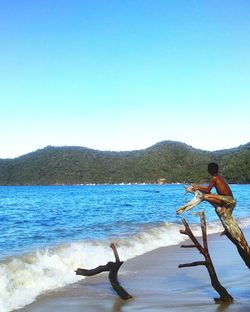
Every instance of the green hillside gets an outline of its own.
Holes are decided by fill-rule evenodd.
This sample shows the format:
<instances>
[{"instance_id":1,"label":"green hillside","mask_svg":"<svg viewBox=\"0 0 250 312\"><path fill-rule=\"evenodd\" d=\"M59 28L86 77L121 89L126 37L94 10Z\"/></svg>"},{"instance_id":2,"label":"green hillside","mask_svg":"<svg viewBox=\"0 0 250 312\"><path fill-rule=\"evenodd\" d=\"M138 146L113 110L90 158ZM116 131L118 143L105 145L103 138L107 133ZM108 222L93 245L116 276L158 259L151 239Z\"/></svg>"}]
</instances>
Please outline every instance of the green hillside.
<instances>
[{"instance_id":1,"label":"green hillside","mask_svg":"<svg viewBox=\"0 0 250 312\"><path fill-rule=\"evenodd\" d=\"M201 182L206 181L208 177L207 170L207 164L212 161L216 161L220 166L222 174L227 178L228 182L235 183L250 183L250 143L236 148L211 152L195 149L183 143L170 141L165 141L156 144L146 149L128 152L113 152L101 151L80 147L57 147L49 146L45 148L22 156L14 159L0 159L0 185L50 185L59 184L120 183L156 183L160 177L168 183L181 182Z\"/></svg>"}]
</instances>

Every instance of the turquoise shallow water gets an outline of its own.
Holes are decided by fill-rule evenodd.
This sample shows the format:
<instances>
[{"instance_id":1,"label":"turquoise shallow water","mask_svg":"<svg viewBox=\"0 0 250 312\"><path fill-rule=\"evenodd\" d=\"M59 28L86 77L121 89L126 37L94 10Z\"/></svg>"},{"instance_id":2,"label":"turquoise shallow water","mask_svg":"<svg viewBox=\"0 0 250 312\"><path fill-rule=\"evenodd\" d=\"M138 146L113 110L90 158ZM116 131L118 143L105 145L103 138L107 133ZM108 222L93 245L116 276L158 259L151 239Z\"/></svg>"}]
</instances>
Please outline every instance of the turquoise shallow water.
<instances>
[{"instance_id":1,"label":"turquoise shallow water","mask_svg":"<svg viewBox=\"0 0 250 312\"><path fill-rule=\"evenodd\" d=\"M197 236L200 232L199 219L190 212L179 216L175 214L176 209L192 198L191 194L184 195L184 185L178 185L99 185L77 186L36 186L0 187L0 295L0 311L7 312L24 306L34 301L41 293L79 281L80 277L75 275L74 271L77 267L92 268L113 259L113 254L109 247L110 242L114 242L119 249L119 254L123 260L129 259L163 246L176 245L187 238L178 232L182 227L181 218L185 217ZM237 204L234 214L242 227L250 225L250 202L249 197L250 185L231 185L232 189L237 200ZM208 227L208 233L215 233L223 230L212 206L206 203L201 203L193 211L205 210Z\"/></svg>"}]
</instances>

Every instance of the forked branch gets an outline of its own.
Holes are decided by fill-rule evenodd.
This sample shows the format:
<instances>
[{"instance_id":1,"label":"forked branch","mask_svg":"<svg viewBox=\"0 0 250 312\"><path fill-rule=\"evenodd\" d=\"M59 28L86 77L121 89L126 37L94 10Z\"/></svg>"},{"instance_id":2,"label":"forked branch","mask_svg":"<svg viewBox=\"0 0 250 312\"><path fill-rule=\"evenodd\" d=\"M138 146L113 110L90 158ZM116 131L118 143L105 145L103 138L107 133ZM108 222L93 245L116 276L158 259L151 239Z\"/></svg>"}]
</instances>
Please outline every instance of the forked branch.
<instances>
[{"instance_id":1,"label":"forked branch","mask_svg":"<svg viewBox=\"0 0 250 312\"><path fill-rule=\"evenodd\" d=\"M114 244L113 243L109 246L112 248L115 258L116 262L109 262L105 265L101 265L93 269L88 270L86 269L79 268L75 271L76 275L91 276L104 272L109 272L109 280L111 284L112 287L116 292L123 300L127 300L132 298L132 297L120 284L117 277L118 270L119 270L121 266L124 262L120 261L118 253L116 248Z\"/></svg>"},{"instance_id":2,"label":"forked branch","mask_svg":"<svg viewBox=\"0 0 250 312\"><path fill-rule=\"evenodd\" d=\"M207 238L206 229L206 223L205 216L204 212L201 212L200 215L202 235L203 245L197 240L185 219L181 219L185 227L185 230L180 230L180 233L188 236L192 241L195 245L182 245L181 248L191 248L196 247L199 251L204 257L206 261L198 261L190 263L182 264L179 265L179 268L189 267L203 265L207 268L211 281L213 288L219 293L220 297L215 299L214 298L215 302L226 302L233 303L233 298L227 291L220 283L219 281L213 264L208 250Z\"/></svg>"}]
</instances>

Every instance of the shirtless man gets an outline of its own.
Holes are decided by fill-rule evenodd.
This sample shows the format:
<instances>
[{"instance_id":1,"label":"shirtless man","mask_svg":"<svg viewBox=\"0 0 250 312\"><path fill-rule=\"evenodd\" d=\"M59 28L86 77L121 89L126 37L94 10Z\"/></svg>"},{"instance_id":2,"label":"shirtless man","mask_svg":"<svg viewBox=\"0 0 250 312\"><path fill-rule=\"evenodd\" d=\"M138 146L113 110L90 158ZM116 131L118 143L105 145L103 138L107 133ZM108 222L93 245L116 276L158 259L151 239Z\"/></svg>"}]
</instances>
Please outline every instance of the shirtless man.
<instances>
[{"instance_id":1,"label":"shirtless man","mask_svg":"<svg viewBox=\"0 0 250 312\"><path fill-rule=\"evenodd\" d=\"M231 208L232 211L237 203L233 197L233 194L228 184L223 177L218 174L219 168L217 164L215 163L210 163L208 166L208 172L212 175L212 179L208 186L203 186L195 184L191 184L194 191L198 190L204 193L204 200L219 207ZM214 186L218 194L214 194L210 193Z\"/></svg>"},{"instance_id":2,"label":"shirtless man","mask_svg":"<svg viewBox=\"0 0 250 312\"><path fill-rule=\"evenodd\" d=\"M236 201L233 197L233 194L228 184L223 177L218 174L219 169L217 163L210 163L208 166L208 172L212 175L212 179L208 186L203 186L195 184L191 184L191 193L199 190L202 194L197 194L191 201L179 209L177 210L177 214L187 211L192 208L203 200L205 200L210 203L215 207L215 210L221 221L225 230L223 233L227 235L227 236L236 246L240 255L248 267L250 269L250 247L247 242L242 231L233 216L232 213L236 205ZM214 186L218 194L209 193ZM194 200L194 203L191 202Z\"/></svg>"}]
</instances>

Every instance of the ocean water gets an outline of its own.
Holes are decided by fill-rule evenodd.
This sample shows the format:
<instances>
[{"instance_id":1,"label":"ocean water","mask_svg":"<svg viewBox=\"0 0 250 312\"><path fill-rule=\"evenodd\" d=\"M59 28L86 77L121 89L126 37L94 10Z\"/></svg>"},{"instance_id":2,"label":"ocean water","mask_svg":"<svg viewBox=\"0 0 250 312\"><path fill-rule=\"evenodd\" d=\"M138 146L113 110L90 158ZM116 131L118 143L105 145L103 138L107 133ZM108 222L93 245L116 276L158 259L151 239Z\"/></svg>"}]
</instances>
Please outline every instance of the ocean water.
<instances>
[{"instance_id":1,"label":"ocean water","mask_svg":"<svg viewBox=\"0 0 250 312\"><path fill-rule=\"evenodd\" d=\"M183 228L181 220L184 216L197 235L200 235L199 217L195 216L190 212L179 216L175 213L176 209L192 198L191 194L184 195L184 185L96 185L74 186L0 186L0 312L7 312L24 306L32 302L42 293L77 281L83 278L75 275L74 270L79 267L90 268L112 261L114 257L109 246L112 241L116 244L121 260L125 260L155 249L162 246L175 245L187 238L178 231ZM250 185L231 185L237 202L234 214L242 227L248 227L250 223L250 202L249 197ZM194 211L205 210L208 227L208 233L222 232L222 227L212 206L207 203L201 203Z\"/></svg>"}]
</instances>

